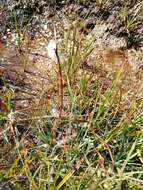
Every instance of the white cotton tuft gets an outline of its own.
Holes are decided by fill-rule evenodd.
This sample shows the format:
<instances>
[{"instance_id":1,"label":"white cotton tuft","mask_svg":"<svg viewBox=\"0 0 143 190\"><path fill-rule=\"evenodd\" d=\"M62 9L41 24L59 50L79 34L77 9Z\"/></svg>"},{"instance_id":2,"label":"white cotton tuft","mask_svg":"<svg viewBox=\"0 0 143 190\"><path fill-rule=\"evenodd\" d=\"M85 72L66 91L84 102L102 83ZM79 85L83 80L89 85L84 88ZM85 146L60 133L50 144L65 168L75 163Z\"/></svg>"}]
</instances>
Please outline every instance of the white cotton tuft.
<instances>
[{"instance_id":1,"label":"white cotton tuft","mask_svg":"<svg viewBox=\"0 0 143 190\"><path fill-rule=\"evenodd\" d=\"M47 48L51 50L52 49L53 50L57 49L57 44L55 40L53 39L51 39L48 44Z\"/></svg>"},{"instance_id":2,"label":"white cotton tuft","mask_svg":"<svg viewBox=\"0 0 143 190\"><path fill-rule=\"evenodd\" d=\"M59 57L57 51L57 45L55 40L51 39L48 44L46 48L47 49L48 57L52 59L56 64L59 64Z\"/></svg>"}]
</instances>

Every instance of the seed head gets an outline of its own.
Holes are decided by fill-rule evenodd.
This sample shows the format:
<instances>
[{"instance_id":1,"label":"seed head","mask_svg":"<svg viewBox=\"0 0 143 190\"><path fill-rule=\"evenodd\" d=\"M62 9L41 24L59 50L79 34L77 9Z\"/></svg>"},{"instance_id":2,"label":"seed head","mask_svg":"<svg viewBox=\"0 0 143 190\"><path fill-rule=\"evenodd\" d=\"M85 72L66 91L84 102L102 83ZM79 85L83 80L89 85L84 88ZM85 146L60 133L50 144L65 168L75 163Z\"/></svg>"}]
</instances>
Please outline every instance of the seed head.
<instances>
[{"instance_id":1,"label":"seed head","mask_svg":"<svg viewBox=\"0 0 143 190\"><path fill-rule=\"evenodd\" d=\"M61 63L60 62L59 57L57 50L57 44L55 40L51 39L48 44L47 47L46 47L49 58L50 58L57 64Z\"/></svg>"}]
</instances>

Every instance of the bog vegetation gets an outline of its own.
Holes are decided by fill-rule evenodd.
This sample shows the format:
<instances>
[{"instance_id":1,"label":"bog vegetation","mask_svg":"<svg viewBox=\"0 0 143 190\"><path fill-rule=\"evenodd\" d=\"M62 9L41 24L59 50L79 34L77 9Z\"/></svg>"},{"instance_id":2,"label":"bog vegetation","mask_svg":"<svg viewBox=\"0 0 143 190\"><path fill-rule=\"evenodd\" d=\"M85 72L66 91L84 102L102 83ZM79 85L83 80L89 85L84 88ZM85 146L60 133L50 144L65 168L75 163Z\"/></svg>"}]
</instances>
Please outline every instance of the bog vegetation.
<instances>
[{"instance_id":1,"label":"bog vegetation","mask_svg":"<svg viewBox=\"0 0 143 190\"><path fill-rule=\"evenodd\" d=\"M143 189L143 75L142 64L138 65L135 63L130 64L127 52L124 48L119 49L109 48L102 43L98 43L97 36L94 32L94 22L87 22L85 18L79 19L78 13L73 11L74 16L69 18L66 27L59 26L54 23L52 32L50 37L45 33L38 29L31 38L31 32L33 17L28 18L27 22L21 25L18 13L15 7L16 11L12 10L12 27L15 32L14 36L10 32L8 37L4 39L4 33L1 34L0 51L1 60L0 67L0 182L0 189L21 190L36 190L114 190L139 190ZM126 49L133 47L135 43L139 48L141 40L137 40L133 38L141 19L143 14L143 5L141 1L135 3L131 13L128 8L130 1L124 1L118 14L123 25L122 32L119 34L125 36L126 42ZM58 52L60 59L61 73L56 63L47 56L46 47L51 38L56 38L58 45ZM100 22L107 13L108 5L110 1L102 0L96 2L100 12ZM64 6L61 1L52 1L52 6ZM81 4L86 7L90 1L78 1L77 5ZM1 5L0 13L4 15L5 7ZM133 48L134 55L137 56L136 50ZM92 13L86 14L88 19Z\"/></svg>"}]
</instances>

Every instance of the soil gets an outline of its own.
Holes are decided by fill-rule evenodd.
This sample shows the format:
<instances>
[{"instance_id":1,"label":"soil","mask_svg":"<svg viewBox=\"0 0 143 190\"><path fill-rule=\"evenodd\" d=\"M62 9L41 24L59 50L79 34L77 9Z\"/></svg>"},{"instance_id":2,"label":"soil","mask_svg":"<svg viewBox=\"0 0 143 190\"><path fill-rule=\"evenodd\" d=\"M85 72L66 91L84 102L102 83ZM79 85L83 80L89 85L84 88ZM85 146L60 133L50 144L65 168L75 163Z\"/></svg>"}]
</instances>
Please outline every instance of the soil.
<instances>
[{"instance_id":1,"label":"soil","mask_svg":"<svg viewBox=\"0 0 143 190\"><path fill-rule=\"evenodd\" d=\"M58 17L66 23L66 19L75 19L80 18L88 21L92 19L92 22L88 22L85 27L87 29L93 29L96 25L100 24L100 26L104 26L104 33L103 40L105 40L105 36L108 38L107 41L108 44L108 39L116 37L121 43L121 47L128 48L135 48L142 47L143 43L143 17L139 16L136 21L136 24L128 31L126 27L125 21L122 14L124 10L125 5L125 1L109 1L104 4L99 5L96 1L92 0L93 1L77 1L79 2L69 0L65 1L56 1L44 0L40 1L34 0L32 2L29 0L20 1L12 0L10 1L2 0L0 4L0 24L1 26L0 31L2 41L7 34L7 30L14 31L16 27L17 22L20 28L27 27L28 32L31 37L35 37L36 31L44 26L51 29L51 20L57 21L56 17ZM132 13L134 12L136 7L140 1L129 0L126 4L126 8L128 12L128 16L130 19ZM122 39L126 42L122 44ZM142 7L140 12L143 10Z\"/></svg>"}]
</instances>

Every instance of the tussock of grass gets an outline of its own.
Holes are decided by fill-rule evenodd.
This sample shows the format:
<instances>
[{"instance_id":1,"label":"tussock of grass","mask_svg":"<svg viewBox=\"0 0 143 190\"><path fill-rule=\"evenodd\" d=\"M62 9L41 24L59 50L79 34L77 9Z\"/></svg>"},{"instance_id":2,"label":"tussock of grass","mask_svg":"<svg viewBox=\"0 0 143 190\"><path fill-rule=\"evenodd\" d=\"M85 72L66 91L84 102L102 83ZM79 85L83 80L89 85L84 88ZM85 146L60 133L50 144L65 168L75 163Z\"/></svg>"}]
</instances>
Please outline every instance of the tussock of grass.
<instances>
[{"instance_id":1,"label":"tussock of grass","mask_svg":"<svg viewBox=\"0 0 143 190\"><path fill-rule=\"evenodd\" d=\"M40 99L39 104L34 106L37 109L31 108L22 118L23 111L15 112L11 115L4 109L0 112L2 128L0 134L1 147L0 148L0 185L2 189L6 188L11 189L35 189L39 190L50 189L50 190L61 189L77 190L120 189L141 190L143 186L143 157L142 153L143 147L142 143L143 139L142 130L143 122L143 96L142 71L133 71L126 61L121 67L111 72L111 64L107 62L108 67L104 67L105 65L100 62L96 63L96 56L93 65L96 70L88 69L84 65L88 57L92 51L96 46L96 40L83 35L77 27L73 25L70 30L64 33L62 41L59 48L59 52L61 59L63 76L65 84L64 89L63 105L62 116L59 118L53 114L53 109L58 112L58 93L55 89L58 81L52 81L54 98L48 100L49 104L44 106L44 100ZM8 96L3 105L8 107L8 110L12 110L10 102L10 96ZM2 94L7 94L10 89L6 89ZM43 89L43 96L47 91L47 89ZM101 72L105 73L101 78L100 74ZM44 108L44 112L40 111Z\"/></svg>"}]
</instances>

